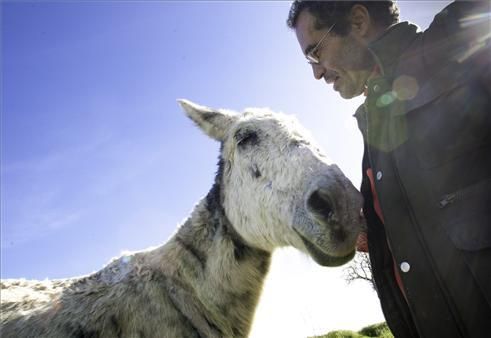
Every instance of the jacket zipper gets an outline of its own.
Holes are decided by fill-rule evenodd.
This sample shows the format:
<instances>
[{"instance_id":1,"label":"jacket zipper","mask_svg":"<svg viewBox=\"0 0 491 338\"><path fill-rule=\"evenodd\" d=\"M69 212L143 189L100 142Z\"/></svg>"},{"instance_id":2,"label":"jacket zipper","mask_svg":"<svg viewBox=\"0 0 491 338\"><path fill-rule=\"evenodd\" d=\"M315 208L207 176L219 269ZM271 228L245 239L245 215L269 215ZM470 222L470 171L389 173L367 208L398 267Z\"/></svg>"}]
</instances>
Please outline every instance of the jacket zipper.
<instances>
[{"instance_id":1,"label":"jacket zipper","mask_svg":"<svg viewBox=\"0 0 491 338\"><path fill-rule=\"evenodd\" d=\"M459 201L463 199L469 195L475 194L488 189L491 188L491 178L486 178L488 179L483 180L455 192L448 194L443 195L439 201L439 205L440 209L442 209L455 202Z\"/></svg>"},{"instance_id":2,"label":"jacket zipper","mask_svg":"<svg viewBox=\"0 0 491 338\"><path fill-rule=\"evenodd\" d=\"M448 194L443 196L441 200L439 202L439 207L442 209L449 205L450 204L454 202L457 195L457 193L451 193L453 194Z\"/></svg>"}]
</instances>

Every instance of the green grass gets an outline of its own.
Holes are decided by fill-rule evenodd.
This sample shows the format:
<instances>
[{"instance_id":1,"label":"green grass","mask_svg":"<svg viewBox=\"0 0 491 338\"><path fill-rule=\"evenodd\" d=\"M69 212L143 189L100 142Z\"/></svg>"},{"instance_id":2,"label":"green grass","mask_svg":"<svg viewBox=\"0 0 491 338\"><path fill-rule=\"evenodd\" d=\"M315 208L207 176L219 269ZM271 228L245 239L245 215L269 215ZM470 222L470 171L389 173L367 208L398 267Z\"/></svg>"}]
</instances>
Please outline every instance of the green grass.
<instances>
[{"instance_id":1,"label":"green grass","mask_svg":"<svg viewBox=\"0 0 491 338\"><path fill-rule=\"evenodd\" d=\"M313 337L311 338L365 338L369 337L386 338L394 338L391 332L386 323L380 323L378 324L374 324L363 328L357 332L346 330L342 330L334 331L330 332L325 335Z\"/></svg>"}]
</instances>

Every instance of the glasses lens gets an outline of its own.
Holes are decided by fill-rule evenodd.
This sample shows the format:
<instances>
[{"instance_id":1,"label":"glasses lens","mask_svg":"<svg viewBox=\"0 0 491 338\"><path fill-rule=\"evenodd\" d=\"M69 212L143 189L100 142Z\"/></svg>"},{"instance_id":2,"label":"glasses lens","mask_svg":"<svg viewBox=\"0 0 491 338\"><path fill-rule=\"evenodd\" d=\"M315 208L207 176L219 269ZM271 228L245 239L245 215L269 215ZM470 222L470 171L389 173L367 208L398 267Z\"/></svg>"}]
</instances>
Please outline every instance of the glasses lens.
<instances>
[{"instance_id":1,"label":"glasses lens","mask_svg":"<svg viewBox=\"0 0 491 338\"><path fill-rule=\"evenodd\" d=\"M315 55L319 49L322 43L327 36L333 28L335 25L334 23L327 31L324 35L315 46L308 54L307 52L306 58L308 61L308 63L312 65L316 65L320 64L320 60L319 60L318 56Z\"/></svg>"},{"instance_id":2,"label":"glasses lens","mask_svg":"<svg viewBox=\"0 0 491 338\"><path fill-rule=\"evenodd\" d=\"M309 53L306 55L306 59L307 59L309 64L319 64L319 62L318 58L311 53Z\"/></svg>"}]
</instances>

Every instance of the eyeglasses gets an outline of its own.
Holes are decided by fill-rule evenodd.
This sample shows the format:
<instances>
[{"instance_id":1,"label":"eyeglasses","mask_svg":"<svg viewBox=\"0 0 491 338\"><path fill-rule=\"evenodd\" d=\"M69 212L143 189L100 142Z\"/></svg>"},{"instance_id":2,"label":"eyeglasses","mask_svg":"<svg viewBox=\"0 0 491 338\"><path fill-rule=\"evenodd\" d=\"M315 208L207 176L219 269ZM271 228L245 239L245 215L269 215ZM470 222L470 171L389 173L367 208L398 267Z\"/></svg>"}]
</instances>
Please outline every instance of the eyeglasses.
<instances>
[{"instance_id":1,"label":"eyeglasses","mask_svg":"<svg viewBox=\"0 0 491 338\"><path fill-rule=\"evenodd\" d=\"M334 23L315 46L315 47L310 50L305 56L309 64L313 65L317 65L320 63L319 56L316 54L321 46L322 43L333 28L335 25Z\"/></svg>"}]
</instances>

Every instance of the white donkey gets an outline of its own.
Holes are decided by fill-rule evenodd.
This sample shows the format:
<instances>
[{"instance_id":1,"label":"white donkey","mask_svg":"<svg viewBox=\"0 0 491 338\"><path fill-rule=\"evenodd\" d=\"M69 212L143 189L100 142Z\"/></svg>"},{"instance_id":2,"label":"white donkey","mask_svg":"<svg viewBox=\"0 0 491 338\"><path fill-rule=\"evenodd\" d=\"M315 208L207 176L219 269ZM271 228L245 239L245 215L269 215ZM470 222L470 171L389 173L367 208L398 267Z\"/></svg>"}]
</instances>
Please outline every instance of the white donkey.
<instances>
[{"instance_id":1,"label":"white donkey","mask_svg":"<svg viewBox=\"0 0 491 338\"><path fill-rule=\"evenodd\" d=\"M167 243L158 248L120 257L98 272L81 278L47 281L5 280L1 286L1 337L172 337L244 337L248 335L255 310L270 263L272 251L278 247L291 245L309 254L315 261L324 266L337 266L349 261L354 255L356 239L363 222L359 215L362 204L361 195L335 165L331 165L294 119L262 109L254 109L241 114L199 106L181 99L181 104L188 115L207 135L221 142L221 152L215 184L206 197L197 204L190 216Z\"/></svg>"}]
</instances>

